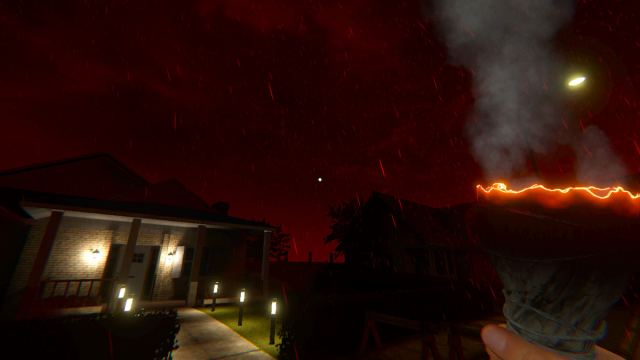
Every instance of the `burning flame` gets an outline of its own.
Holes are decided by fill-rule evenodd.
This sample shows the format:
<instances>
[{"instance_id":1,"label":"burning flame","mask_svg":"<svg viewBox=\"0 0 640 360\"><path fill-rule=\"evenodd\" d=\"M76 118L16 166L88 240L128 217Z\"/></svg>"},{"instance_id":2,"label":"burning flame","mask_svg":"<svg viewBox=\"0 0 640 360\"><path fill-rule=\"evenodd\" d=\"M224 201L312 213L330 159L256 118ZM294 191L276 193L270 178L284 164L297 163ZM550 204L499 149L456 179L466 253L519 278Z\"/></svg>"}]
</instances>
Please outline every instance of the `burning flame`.
<instances>
[{"instance_id":1,"label":"burning flame","mask_svg":"<svg viewBox=\"0 0 640 360\"><path fill-rule=\"evenodd\" d=\"M515 201L522 202L522 201L537 203L549 208L563 208L583 203L605 206L627 214L631 213L636 214L640 213L640 194L631 192L620 186L602 188L594 186L584 186L560 188L549 188L543 185L535 184L519 190L511 189L504 183L499 182L487 187L480 185L476 185L478 195L492 202L499 203L507 203Z\"/></svg>"},{"instance_id":2,"label":"burning flame","mask_svg":"<svg viewBox=\"0 0 640 360\"><path fill-rule=\"evenodd\" d=\"M602 199L608 199L615 194L626 194L630 199L635 200L640 198L640 194L634 194L620 186L615 187L599 188L594 186L580 187L569 187L560 189L558 188L551 189L539 184L535 184L520 190L516 190L508 189L507 185L503 183L494 183L494 184L486 188L480 185L476 186L477 190L481 191L489 195L493 191L497 191L506 194L521 194L531 190L542 190L548 192L566 194L573 191L586 193L595 198Z\"/></svg>"}]
</instances>

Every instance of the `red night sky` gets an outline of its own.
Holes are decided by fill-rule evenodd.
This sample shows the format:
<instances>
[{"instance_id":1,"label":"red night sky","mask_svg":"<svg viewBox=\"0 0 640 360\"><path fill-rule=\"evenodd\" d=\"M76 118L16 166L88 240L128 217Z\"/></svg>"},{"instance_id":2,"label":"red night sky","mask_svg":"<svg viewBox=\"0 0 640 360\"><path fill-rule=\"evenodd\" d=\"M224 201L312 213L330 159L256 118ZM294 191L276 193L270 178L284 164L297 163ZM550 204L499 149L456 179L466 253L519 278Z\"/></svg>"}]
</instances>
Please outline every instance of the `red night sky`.
<instances>
[{"instance_id":1,"label":"red night sky","mask_svg":"<svg viewBox=\"0 0 640 360\"><path fill-rule=\"evenodd\" d=\"M291 259L306 259L307 251L313 251L316 259L326 259L329 251L322 240L329 232L328 206L358 196L365 199L373 189L425 204L438 206L475 199L474 186L483 176L469 149L465 124L473 108L472 71L449 64L445 45L435 31L427 2L392 0L298 0L10 1L0 2L0 170L96 152L110 152L153 182L175 177L209 202L230 201L232 215L263 219L282 225L295 236L298 252ZM608 136L630 171L640 171L640 8L639 1L578 1L574 19L557 36L558 51L576 59L590 57L606 74L607 87L569 122L598 125ZM561 149L540 158L543 175L571 173L571 155Z\"/></svg>"}]
</instances>

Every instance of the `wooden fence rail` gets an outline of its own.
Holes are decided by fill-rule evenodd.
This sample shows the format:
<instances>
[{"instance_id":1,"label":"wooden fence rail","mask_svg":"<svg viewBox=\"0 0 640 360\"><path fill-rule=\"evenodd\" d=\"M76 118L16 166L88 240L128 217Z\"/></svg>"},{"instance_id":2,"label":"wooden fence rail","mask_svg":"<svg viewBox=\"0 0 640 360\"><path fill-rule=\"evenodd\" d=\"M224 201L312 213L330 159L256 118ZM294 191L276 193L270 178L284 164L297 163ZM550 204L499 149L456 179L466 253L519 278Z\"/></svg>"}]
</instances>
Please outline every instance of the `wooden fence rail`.
<instances>
[{"instance_id":1,"label":"wooden fence rail","mask_svg":"<svg viewBox=\"0 0 640 360\"><path fill-rule=\"evenodd\" d=\"M92 305L96 305L104 301L103 297L104 291L107 287L113 283L115 279L89 278L91 279L67 279L45 280L40 283L39 294L37 301L41 306L54 307L68 307Z\"/></svg>"}]
</instances>

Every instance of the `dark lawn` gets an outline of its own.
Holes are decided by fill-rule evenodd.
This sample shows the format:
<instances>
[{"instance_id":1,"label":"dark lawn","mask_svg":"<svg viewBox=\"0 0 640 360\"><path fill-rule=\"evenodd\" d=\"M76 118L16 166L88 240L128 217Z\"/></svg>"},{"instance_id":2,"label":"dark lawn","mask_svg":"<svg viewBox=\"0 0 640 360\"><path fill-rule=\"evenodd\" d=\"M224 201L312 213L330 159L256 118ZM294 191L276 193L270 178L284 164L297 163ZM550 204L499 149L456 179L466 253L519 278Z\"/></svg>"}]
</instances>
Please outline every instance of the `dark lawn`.
<instances>
[{"instance_id":1,"label":"dark lawn","mask_svg":"<svg viewBox=\"0 0 640 360\"><path fill-rule=\"evenodd\" d=\"M238 306L234 304L217 305L215 311L211 312L210 308L200 308L199 310L220 321L267 353L277 358L278 352L275 345L269 345L270 314L269 316L270 307L270 303L250 303L244 307L243 326L239 327L237 324L238 318ZM279 320L276 324L276 334L275 343L277 344L281 341L277 334L280 327Z\"/></svg>"}]
</instances>

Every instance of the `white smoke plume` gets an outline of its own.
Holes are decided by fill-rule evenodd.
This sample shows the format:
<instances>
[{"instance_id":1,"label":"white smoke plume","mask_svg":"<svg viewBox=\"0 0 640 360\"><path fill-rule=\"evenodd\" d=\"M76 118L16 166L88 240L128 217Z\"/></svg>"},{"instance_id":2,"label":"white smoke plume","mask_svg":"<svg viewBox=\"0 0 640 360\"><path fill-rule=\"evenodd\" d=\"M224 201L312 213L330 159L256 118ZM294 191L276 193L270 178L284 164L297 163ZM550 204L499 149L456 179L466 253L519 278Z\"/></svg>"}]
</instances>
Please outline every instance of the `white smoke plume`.
<instances>
[{"instance_id":1,"label":"white smoke plume","mask_svg":"<svg viewBox=\"0 0 640 360\"><path fill-rule=\"evenodd\" d=\"M623 164L616 156L611 149L609 141L606 136L601 130L594 126L586 128L579 142L575 145L577 160L577 178L581 183L585 183L601 186L617 185L619 179L626 175L625 168Z\"/></svg>"},{"instance_id":2,"label":"white smoke plume","mask_svg":"<svg viewBox=\"0 0 640 360\"><path fill-rule=\"evenodd\" d=\"M473 153L484 170L486 178L492 180L503 179L516 181L527 166L527 161L537 153L542 154L568 139L561 140L558 135L561 124L557 101L557 83L561 73L558 59L552 48L552 39L561 26L571 19L573 12L573 0L433 0L438 28L445 40L452 60L472 70L474 77L475 109L468 127ZM596 141L598 150L593 150L595 159L605 161L605 156L612 156L615 161L612 151L607 151L605 134L593 131L577 142L587 147ZM580 178L597 178L586 163L580 162ZM578 160L594 161L579 155ZM611 171L618 171L617 166L612 165Z\"/></svg>"}]
</instances>

